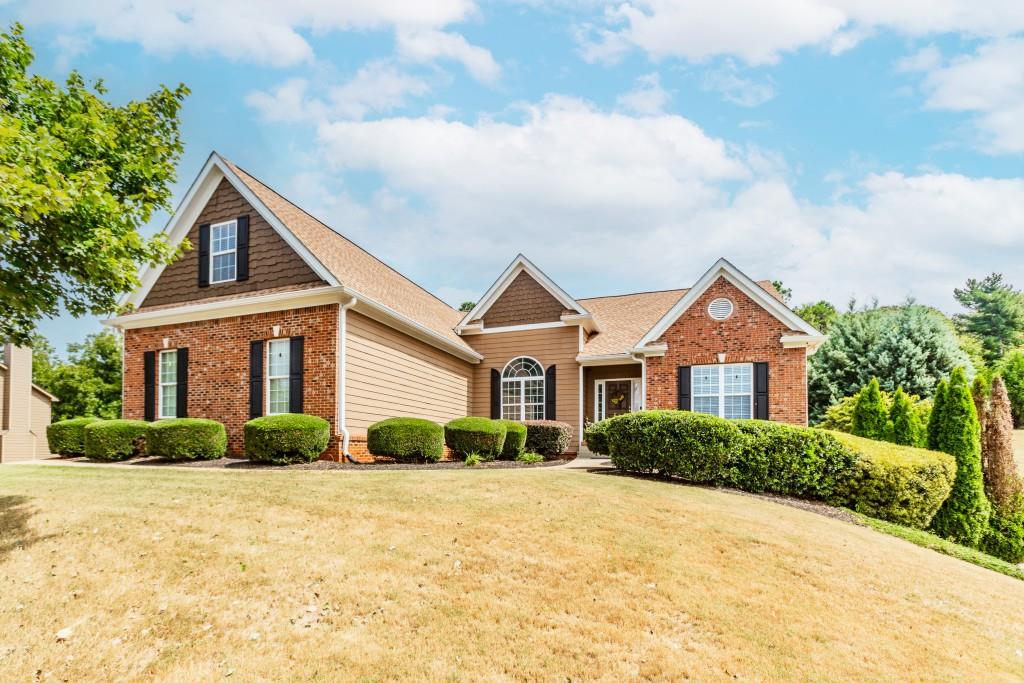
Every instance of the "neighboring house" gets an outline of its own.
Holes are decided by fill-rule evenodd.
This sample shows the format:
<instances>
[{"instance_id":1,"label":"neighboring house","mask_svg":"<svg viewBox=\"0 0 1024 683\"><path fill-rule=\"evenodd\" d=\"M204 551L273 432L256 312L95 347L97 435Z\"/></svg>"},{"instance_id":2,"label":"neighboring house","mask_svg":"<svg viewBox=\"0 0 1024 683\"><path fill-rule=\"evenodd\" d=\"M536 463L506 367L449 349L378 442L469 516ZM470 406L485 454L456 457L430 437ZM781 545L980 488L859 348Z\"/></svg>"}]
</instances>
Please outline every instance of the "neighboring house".
<instances>
[{"instance_id":1,"label":"neighboring house","mask_svg":"<svg viewBox=\"0 0 1024 683\"><path fill-rule=\"evenodd\" d=\"M641 408L682 408L734 417L753 417L806 424L806 358L825 338L783 304L769 282L754 282L725 260L718 261L692 288L575 300L520 254L468 314L462 314L308 214L241 169L213 153L166 228L172 245L187 237L195 249L171 265L145 270L138 290L125 300L136 309L106 322L124 332L124 416L130 418L209 417L228 427L230 452L241 454L243 422L260 415L303 411L329 420L334 437L326 457L366 456L366 427L392 416L416 416L442 422L467 414L522 419L554 418L574 425L578 445L585 422Z\"/></svg>"},{"instance_id":2,"label":"neighboring house","mask_svg":"<svg viewBox=\"0 0 1024 683\"><path fill-rule=\"evenodd\" d=\"M46 428L51 422L51 404L57 400L54 396L32 383L32 358L30 349L8 345L0 347L0 362L0 462L4 463L45 458L50 457L46 435Z\"/></svg>"}]
</instances>

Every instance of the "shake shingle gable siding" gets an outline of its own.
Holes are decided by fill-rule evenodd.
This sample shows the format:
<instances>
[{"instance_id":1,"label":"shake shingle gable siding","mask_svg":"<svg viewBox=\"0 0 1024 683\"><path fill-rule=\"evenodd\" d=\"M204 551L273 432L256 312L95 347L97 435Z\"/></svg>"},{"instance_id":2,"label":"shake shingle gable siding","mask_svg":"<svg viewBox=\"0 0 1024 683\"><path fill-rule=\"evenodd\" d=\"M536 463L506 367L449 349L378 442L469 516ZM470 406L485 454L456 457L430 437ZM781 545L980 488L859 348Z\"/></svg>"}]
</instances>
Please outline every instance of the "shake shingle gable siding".
<instances>
[{"instance_id":1,"label":"shake shingle gable siding","mask_svg":"<svg viewBox=\"0 0 1024 683\"><path fill-rule=\"evenodd\" d=\"M211 198L188 233L188 237L193 249L165 268L140 308L147 309L158 306L193 303L217 297L253 293L269 289L299 287L306 285L326 285L300 257L225 179L221 181ZM244 268L240 268L236 275L243 278L200 287L200 226L239 219L244 216L248 223L242 225L244 234L239 237L240 258L245 258ZM208 252L204 255L208 264ZM207 272L207 284L211 275Z\"/></svg>"}]
</instances>

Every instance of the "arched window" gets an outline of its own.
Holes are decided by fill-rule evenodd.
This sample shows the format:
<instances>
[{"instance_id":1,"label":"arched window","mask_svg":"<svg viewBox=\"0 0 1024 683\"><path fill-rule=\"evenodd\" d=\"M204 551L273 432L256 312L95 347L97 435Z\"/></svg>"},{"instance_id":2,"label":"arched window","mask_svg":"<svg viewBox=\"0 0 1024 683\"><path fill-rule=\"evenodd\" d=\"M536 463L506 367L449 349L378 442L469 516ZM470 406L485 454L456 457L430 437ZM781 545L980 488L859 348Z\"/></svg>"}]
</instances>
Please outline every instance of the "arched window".
<instances>
[{"instance_id":1,"label":"arched window","mask_svg":"<svg viewBox=\"0 0 1024 683\"><path fill-rule=\"evenodd\" d=\"M544 408L545 388L543 367L535 360L528 357L520 357L508 362L502 374L502 418L513 420L535 420L544 419Z\"/></svg>"}]
</instances>

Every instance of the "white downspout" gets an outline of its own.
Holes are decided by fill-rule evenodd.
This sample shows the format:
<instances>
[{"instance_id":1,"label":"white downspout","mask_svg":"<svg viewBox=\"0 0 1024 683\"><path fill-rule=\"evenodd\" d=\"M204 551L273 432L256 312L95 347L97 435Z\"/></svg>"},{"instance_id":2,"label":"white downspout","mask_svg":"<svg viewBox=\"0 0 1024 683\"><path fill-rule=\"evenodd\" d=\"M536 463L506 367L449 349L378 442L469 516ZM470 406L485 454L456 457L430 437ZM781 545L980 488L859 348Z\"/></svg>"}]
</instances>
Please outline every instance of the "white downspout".
<instances>
[{"instance_id":1,"label":"white downspout","mask_svg":"<svg viewBox=\"0 0 1024 683\"><path fill-rule=\"evenodd\" d=\"M642 354L633 354L633 358L641 363L641 387L640 410L646 410L646 355Z\"/></svg>"},{"instance_id":2,"label":"white downspout","mask_svg":"<svg viewBox=\"0 0 1024 683\"><path fill-rule=\"evenodd\" d=\"M336 365L337 403L337 414L336 418L338 430L343 436L342 449L342 455L352 462L356 462L349 453L350 433L346 426L346 402L345 398L346 380L347 315L347 310L357 304L357 299L353 297L346 303L339 305L338 318L338 326L339 334Z\"/></svg>"}]
</instances>

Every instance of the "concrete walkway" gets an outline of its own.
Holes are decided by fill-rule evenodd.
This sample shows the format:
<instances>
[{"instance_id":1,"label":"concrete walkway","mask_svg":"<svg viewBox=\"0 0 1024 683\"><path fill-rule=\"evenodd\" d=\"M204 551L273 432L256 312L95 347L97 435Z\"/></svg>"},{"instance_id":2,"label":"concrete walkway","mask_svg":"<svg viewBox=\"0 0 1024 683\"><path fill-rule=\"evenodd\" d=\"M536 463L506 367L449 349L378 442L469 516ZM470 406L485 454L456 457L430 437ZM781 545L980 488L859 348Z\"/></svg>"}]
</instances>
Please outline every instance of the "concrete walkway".
<instances>
[{"instance_id":1,"label":"concrete walkway","mask_svg":"<svg viewBox=\"0 0 1024 683\"><path fill-rule=\"evenodd\" d=\"M590 451L585 446L581 446L576 458L559 467L565 469L576 469L595 470L614 469L614 466L608 457L595 454Z\"/></svg>"}]
</instances>

